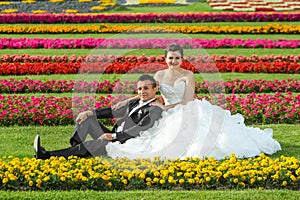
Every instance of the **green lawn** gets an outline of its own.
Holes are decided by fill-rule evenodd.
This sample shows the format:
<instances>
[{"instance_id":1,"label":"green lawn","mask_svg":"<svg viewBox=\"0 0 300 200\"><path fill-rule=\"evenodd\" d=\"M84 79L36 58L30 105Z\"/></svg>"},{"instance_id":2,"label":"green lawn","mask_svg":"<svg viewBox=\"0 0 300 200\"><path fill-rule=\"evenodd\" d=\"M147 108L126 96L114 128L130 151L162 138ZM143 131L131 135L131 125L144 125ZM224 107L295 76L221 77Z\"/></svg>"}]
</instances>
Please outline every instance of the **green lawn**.
<instances>
[{"instance_id":1,"label":"green lawn","mask_svg":"<svg viewBox=\"0 0 300 200\"><path fill-rule=\"evenodd\" d=\"M34 155L33 146L33 141L36 134L39 134L41 137L41 142L44 147L48 150L52 150L69 147L69 139L75 126L69 125L71 126L24 126L0 127L0 136L2 140L0 144L0 156L6 156L11 155L19 157L31 157ZM300 159L300 138L299 125L279 124L271 124L269 125L252 125L250 126L258 127L263 129L268 128L272 128L274 131L274 138L278 140L282 146L282 150L271 156L273 158L281 157L280 155L290 156L294 156L298 159Z\"/></svg>"},{"instance_id":2,"label":"green lawn","mask_svg":"<svg viewBox=\"0 0 300 200\"><path fill-rule=\"evenodd\" d=\"M75 55L79 56L96 54L97 55L101 54L110 55L144 55L149 56L154 55L156 56L164 54L162 49L95 49L97 50L91 49L2 49L0 52L0 56L2 55L11 54L9 55L18 54L41 55L69 55L67 56ZM257 55L261 56L266 55L300 55L300 48L292 49L268 49L250 48L246 49L238 48L231 48L226 49L210 49L196 50L203 53L201 54L205 55L240 55L249 57L253 55ZM195 55L191 49L191 55ZM187 53L190 50L186 50Z\"/></svg>"},{"instance_id":3,"label":"green lawn","mask_svg":"<svg viewBox=\"0 0 300 200\"><path fill-rule=\"evenodd\" d=\"M21 80L26 78L30 79L46 81L47 80L80 80L84 78L86 80L96 80L100 81L107 80L113 81L119 79L122 81L127 80L136 81L141 74L87 74L89 75L81 74L71 74L67 75L61 74L54 74L50 75L35 75L13 76L0 76L0 80L3 79L7 79L12 78L17 80ZM295 79L300 80L300 74L281 74L259 73L200 73L195 75L195 81L200 82L204 80L208 80L212 81L216 80L221 80L225 81L232 80L237 78L241 80L253 80L257 79L268 80L275 80L273 79L281 80L291 78ZM154 75L153 73L149 75Z\"/></svg>"},{"instance_id":4,"label":"green lawn","mask_svg":"<svg viewBox=\"0 0 300 200\"><path fill-rule=\"evenodd\" d=\"M38 191L40 192L32 191L27 192L21 191L16 192L8 191L0 191L1 199L26 199L47 199L116 199L120 200L129 199L153 200L162 199L170 199L174 200L179 199L187 199L191 200L195 199L200 200L222 200L226 199L253 200L267 200L265 199L280 200L284 199L293 200L298 200L300 196L300 191L278 190L221 190L185 191L179 191L157 190L154 191L112 191L108 192L88 191Z\"/></svg>"},{"instance_id":5,"label":"green lawn","mask_svg":"<svg viewBox=\"0 0 300 200\"><path fill-rule=\"evenodd\" d=\"M184 5L180 6L152 6L126 6L128 7L124 6L121 5L111 10L107 11L107 13L169 13L167 12L175 13L194 12L220 12L220 11L212 9L207 3L195 2L195 3L185 6Z\"/></svg>"}]
</instances>

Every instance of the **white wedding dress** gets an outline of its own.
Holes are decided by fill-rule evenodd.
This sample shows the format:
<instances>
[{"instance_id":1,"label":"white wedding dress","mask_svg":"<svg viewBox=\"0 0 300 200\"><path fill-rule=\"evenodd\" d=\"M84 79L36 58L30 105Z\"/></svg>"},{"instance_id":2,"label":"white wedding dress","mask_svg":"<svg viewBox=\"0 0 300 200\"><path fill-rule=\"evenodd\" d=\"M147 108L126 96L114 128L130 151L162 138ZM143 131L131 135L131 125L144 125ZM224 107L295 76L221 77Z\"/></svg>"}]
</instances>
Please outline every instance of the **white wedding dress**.
<instances>
[{"instance_id":1,"label":"white wedding dress","mask_svg":"<svg viewBox=\"0 0 300 200\"><path fill-rule=\"evenodd\" d=\"M127 140L123 145L118 142L110 143L105 147L109 156L113 158L119 158L126 157L131 159L140 158L153 158L158 156L164 159L184 158L188 156L201 158L208 157L213 157L216 159L223 159L233 153L240 158L257 156L261 153L272 154L282 149L280 145L276 140L272 138L272 129L268 129L262 130L258 128L250 127L245 126L243 116L239 114L231 115L230 111L222 109L221 107L213 105L207 101L195 99L184 105L179 104L173 108L163 112L161 119L155 123L152 128L142 132L139 137ZM185 82L183 80L174 86L164 84L160 84L160 91L166 104L173 104L181 101L184 95L185 87Z\"/></svg>"}]
</instances>

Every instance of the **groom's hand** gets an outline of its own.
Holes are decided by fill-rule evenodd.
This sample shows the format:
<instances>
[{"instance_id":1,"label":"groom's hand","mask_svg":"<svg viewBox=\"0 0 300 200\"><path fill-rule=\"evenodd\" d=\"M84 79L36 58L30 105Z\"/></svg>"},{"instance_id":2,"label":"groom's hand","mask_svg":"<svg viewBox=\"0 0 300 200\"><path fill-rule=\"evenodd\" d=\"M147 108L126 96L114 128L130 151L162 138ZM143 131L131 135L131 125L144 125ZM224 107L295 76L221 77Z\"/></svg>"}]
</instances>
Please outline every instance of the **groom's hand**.
<instances>
[{"instance_id":1,"label":"groom's hand","mask_svg":"<svg viewBox=\"0 0 300 200\"><path fill-rule=\"evenodd\" d=\"M99 140L109 140L109 141L113 140L112 134L110 133L105 133L101 135L98 139Z\"/></svg>"},{"instance_id":2,"label":"groom's hand","mask_svg":"<svg viewBox=\"0 0 300 200\"><path fill-rule=\"evenodd\" d=\"M91 111L86 111L79 113L76 119L76 123L80 124L85 121L88 117L93 115L93 112Z\"/></svg>"}]
</instances>

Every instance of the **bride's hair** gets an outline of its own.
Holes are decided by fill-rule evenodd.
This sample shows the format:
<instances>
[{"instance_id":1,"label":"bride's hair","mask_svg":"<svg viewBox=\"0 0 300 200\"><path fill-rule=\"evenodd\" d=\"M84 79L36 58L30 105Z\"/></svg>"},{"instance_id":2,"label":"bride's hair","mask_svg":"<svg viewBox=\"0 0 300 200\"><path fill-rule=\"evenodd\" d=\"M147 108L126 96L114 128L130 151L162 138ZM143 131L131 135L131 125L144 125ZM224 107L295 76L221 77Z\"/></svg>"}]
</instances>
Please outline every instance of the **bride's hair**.
<instances>
[{"instance_id":1,"label":"bride's hair","mask_svg":"<svg viewBox=\"0 0 300 200\"><path fill-rule=\"evenodd\" d=\"M172 44L168 46L165 50L165 57L167 57L168 52L173 51L174 52L175 51L179 51L182 57L183 57L183 48L178 44Z\"/></svg>"}]
</instances>

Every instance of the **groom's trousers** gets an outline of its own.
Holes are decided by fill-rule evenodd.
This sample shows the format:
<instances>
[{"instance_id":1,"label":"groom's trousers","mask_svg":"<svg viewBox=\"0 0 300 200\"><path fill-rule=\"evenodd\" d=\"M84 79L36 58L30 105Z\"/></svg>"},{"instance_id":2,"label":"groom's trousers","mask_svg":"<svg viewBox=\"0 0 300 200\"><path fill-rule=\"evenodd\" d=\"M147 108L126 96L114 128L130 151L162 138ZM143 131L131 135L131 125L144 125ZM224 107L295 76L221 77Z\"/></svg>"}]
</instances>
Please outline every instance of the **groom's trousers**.
<instances>
[{"instance_id":1,"label":"groom's trousers","mask_svg":"<svg viewBox=\"0 0 300 200\"><path fill-rule=\"evenodd\" d=\"M105 146L112 141L104 140L98 140L99 137L104 133L109 133L113 132L100 123L98 121L96 117L93 116L86 119L82 124L78 124L75 128L75 129L70 139L71 147L64 149L53 151L48 151L49 156L63 156L67 158L69 156L87 157L92 156L103 156L107 155L106 149ZM93 140L87 141L85 141L89 133Z\"/></svg>"}]
</instances>

